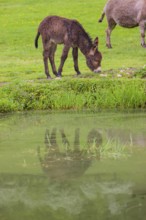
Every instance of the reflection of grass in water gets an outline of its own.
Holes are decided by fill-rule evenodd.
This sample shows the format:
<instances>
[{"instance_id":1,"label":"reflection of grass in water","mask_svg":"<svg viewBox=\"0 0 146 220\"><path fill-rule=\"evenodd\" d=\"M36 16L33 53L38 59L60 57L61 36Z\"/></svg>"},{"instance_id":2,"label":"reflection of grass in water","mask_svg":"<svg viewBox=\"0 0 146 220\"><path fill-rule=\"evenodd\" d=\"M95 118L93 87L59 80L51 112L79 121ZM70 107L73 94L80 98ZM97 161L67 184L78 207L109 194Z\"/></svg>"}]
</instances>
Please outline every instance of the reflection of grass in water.
<instances>
[{"instance_id":1,"label":"reflection of grass in water","mask_svg":"<svg viewBox=\"0 0 146 220\"><path fill-rule=\"evenodd\" d=\"M130 156L132 152L131 151L131 147L129 150L128 144L122 144L119 140L111 139L107 139L109 140L105 140L100 147L97 148L96 146L96 142L94 141L90 147L87 150L88 157L98 158L103 159L111 158L115 159L126 158Z\"/></svg>"},{"instance_id":2,"label":"reflection of grass in water","mask_svg":"<svg viewBox=\"0 0 146 220\"><path fill-rule=\"evenodd\" d=\"M100 148L100 152L101 158L114 158L112 159L126 158L130 156L130 151L127 145L126 144L122 144L119 140L111 139L109 139L105 142L104 142Z\"/></svg>"}]
</instances>

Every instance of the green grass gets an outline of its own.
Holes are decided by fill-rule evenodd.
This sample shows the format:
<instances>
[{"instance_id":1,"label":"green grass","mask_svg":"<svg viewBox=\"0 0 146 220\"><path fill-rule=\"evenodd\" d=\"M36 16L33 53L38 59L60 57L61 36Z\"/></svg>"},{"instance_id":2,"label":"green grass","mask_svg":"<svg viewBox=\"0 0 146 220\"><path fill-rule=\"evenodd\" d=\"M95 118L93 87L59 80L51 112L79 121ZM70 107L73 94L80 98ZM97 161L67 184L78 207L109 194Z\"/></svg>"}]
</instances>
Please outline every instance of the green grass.
<instances>
[{"instance_id":1,"label":"green grass","mask_svg":"<svg viewBox=\"0 0 146 220\"><path fill-rule=\"evenodd\" d=\"M42 82L36 83L35 81L32 85L32 82L16 83L5 86L1 88L0 99L0 112L31 110L43 109L58 110L62 109L65 110L72 109L76 110L87 109L127 109L146 108L146 84L144 80L138 79L123 79L125 80L117 79L96 79L80 78L78 79L53 80L48 83L45 79L42 84Z\"/></svg>"},{"instance_id":2,"label":"green grass","mask_svg":"<svg viewBox=\"0 0 146 220\"><path fill-rule=\"evenodd\" d=\"M82 24L86 31L90 34L92 38L99 37L99 49L103 55L102 70L106 71L110 69L115 69L131 67L136 68L142 68L146 62L145 59L146 50L140 46L140 35L138 27L130 30L118 27L113 31L112 40L113 49L111 50L107 49L105 45L105 40L106 18L101 24L97 22L100 16L106 1L107 0L89 1L87 0L83 1L73 0L75 1L63 0L65 1L58 0L54 1L50 0L49 1L41 0L36 1L32 0L0 0L0 22L1 20L0 31L1 35L0 42L0 82L8 81L37 79L40 78L45 78L42 57L42 47L41 40L39 40L39 48L37 51L34 47L34 40L39 22L45 17L49 15L58 15L70 18L75 18ZM74 73L71 51L64 67L63 76L72 76ZM79 65L83 76L90 74L94 76L90 71L86 65L84 56L80 52L79 57ZM59 65L60 56L61 54L62 46L58 46L56 57L56 64Z\"/></svg>"}]
</instances>

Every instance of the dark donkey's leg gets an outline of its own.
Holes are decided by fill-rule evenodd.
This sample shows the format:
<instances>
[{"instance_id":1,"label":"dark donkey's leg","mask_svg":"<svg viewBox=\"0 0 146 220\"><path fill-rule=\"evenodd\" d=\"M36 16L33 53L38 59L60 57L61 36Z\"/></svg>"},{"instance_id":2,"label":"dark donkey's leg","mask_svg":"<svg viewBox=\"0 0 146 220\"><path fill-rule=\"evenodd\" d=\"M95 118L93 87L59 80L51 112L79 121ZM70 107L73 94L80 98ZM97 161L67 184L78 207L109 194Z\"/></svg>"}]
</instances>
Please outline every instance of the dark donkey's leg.
<instances>
[{"instance_id":1,"label":"dark donkey's leg","mask_svg":"<svg viewBox=\"0 0 146 220\"><path fill-rule=\"evenodd\" d=\"M139 23L141 35L141 43L142 47L146 48L145 37L146 26L146 22L144 21L142 21Z\"/></svg>"},{"instance_id":2,"label":"dark donkey's leg","mask_svg":"<svg viewBox=\"0 0 146 220\"><path fill-rule=\"evenodd\" d=\"M112 48L111 43L111 39L110 38L112 30L115 28L116 24L114 20L113 19L109 19L108 22L108 27L106 31L106 45L108 48Z\"/></svg>"},{"instance_id":3,"label":"dark donkey's leg","mask_svg":"<svg viewBox=\"0 0 146 220\"><path fill-rule=\"evenodd\" d=\"M78 48L76 47L77 48L73 48L72 52L74 63L74 68L77 73L77 75L81 74L79 70L78 63Z\"/></svg>"},{"instance_id":4,"label":"dark donkey's leg","mask_svg":"<svg viewBox=\"0 0 146 220\"><path fill-rule=\"evenodd\" d=\"M57 46L56 44L52 43L50 49L49 55L49 59L51 64L52 70L54 75L57 76L57 73L55 64L54 59L55 53Z\"/></svg>"},{"instance_id":5,"label":"dark donkey's leg","mask_svg":"<svg viewBox=\"0 0 146 220\"><path fill-rule=\"evenodd\" d=\"M70 47L70 45L66 44L63 49L62 56L61 57L61 61L58 71L58 76L59 78L62 74L63 66L66 59L67 58Z\"/></svg>"}]
</instances>

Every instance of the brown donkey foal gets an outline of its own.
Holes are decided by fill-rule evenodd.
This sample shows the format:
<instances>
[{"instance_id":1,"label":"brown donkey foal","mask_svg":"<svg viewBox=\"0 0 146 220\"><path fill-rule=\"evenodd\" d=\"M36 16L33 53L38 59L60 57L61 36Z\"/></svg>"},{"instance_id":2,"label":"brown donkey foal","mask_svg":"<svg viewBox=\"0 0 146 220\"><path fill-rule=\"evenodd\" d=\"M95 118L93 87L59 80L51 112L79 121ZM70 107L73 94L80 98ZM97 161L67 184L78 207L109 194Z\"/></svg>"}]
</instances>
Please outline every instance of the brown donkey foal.
<instances>
[{"instance_id":1,"label":"brown donkey foal","mask_svg":"<svg viewBox=\"0 0 146 220\"><path fill-rule=\"evenodd\" d=\"M72 52L74 63L74 68L77 73L78 76L80 73L78 65L78 48L79 48L86 58L86 62L91 71L96 72L100 72L101 70L101 64L102 56L97 47L98 45L98 38L96 37L93 43L90 37L79 22L75 20L72 20L64 18L57 16L47 16L40 24L38 30L38 32L35 39L35 46L37 49L38 45L38 39L40 35L42 36L42 40L43 46L44 49L43 54L45 73L48 79L50 79L51 78L49 73L48 62L48 58L49 58L52 68L52 70L55 76L60 77L61 77L64 63L68 55L69 50L72 46ZM57 44L64 44L63 52L62 53L61 60L59 68L57 72L54 60L54 57L57 46Z\"/></svg>"}]
</instances>

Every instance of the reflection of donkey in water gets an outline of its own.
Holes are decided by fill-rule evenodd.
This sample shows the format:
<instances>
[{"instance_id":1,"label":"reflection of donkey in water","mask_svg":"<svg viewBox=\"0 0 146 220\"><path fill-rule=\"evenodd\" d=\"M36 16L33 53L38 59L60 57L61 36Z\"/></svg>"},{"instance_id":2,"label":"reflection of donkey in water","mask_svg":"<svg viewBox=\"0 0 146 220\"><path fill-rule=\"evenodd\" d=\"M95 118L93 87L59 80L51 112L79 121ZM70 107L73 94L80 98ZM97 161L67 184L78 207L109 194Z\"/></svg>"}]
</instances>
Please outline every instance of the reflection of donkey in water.
<instances>
[{"instance_id":1,"label":"reflection of donkey in water","mask_svg":"<svg viewBox=\"0 0 146 220\"><path fill-rule=\"evenodd\" d=\"M98 38L96 38L93 43L90 37L78 21L60 17L56 16L48 16L40 23L36 37L35 42L35 46L37 49L38 45L38 39L41 34L42 38L44 53L43 51L44 60L45 73L48 79L50 79L51 78L49 73L48 62L48 58L49 58L52 68L54 75L60 77L62 74L63 66L66 59L68 55L68 53L71 47L72 47L72 52L74 63L74 68L77 73L77 75L80 74L79 68L78 65L78 48L79 48L86 58L87 65L91 70L92 71L96 72L100 72L101 68L101 64L102 56L97 47L98 47ZM62 53L60 65L58 70L57 72L54 60L55 53L57 46L57 44L64 44L63 52Z\"/></svg>"},{"instance_id":2,"label":"reflection of donkey in water","mask_svg":"<svg viewBox=\"0 0 146 220\"><path fill-rule=\"evenodd\" d=\"M56 136L56 131L58 131L54 128L50 135L49 130L46 130L45 137L45 147L46 145L45 152L46 150L44 157L41 156L40 148L38 148L38 154L41 165L44 171L51 177L55 178L77 176L81 176L90 165L92 161L93 157L92 153L92 149L94 146L94 151L96 151L96 155L94 155L94 157L99 158L99 151L98 149L102 141L101 135L98 131L94 129L89 132L87 139L87 145L88 149L84 150L86 149L81 150L80 147L80 131L78 127L75 131L75 136L74 140L73 149L71 148L70 143L65 134L63 129L60 130L60 132L62 140L63 148L65 149L60 149L57 143Z\"/></svg>"}]
</instances>

